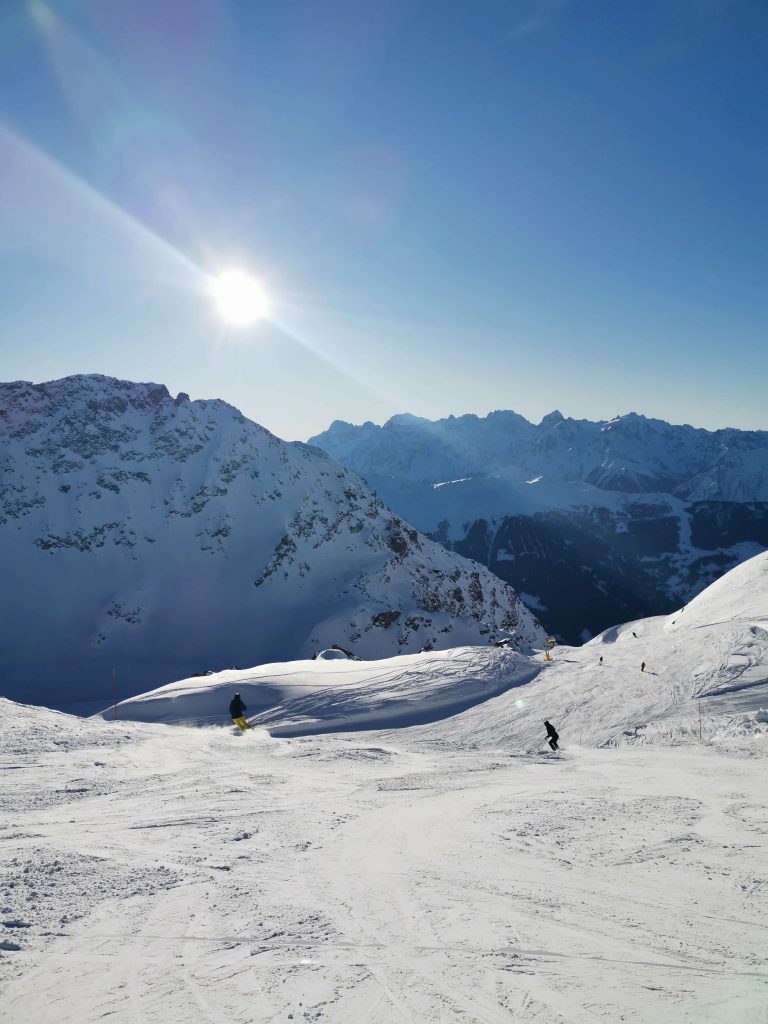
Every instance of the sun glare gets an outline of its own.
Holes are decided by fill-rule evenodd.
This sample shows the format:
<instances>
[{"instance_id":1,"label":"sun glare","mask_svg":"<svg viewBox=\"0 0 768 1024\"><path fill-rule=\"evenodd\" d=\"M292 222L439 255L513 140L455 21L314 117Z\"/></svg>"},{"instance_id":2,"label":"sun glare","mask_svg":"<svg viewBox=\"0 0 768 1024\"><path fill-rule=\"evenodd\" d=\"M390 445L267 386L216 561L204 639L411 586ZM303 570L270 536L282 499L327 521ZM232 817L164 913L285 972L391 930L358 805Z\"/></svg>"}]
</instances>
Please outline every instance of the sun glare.
<instances>
[{"instance_id":1,"label":"sun glare","mask_svg":"<svg viewBox=\"0 0 768 1024\"><path fill-rule=\"evenodd\" d=\"M266 317L269 305L268 297L261 283L242 270L229 270L221 273L212 280L210 290L219 315L228 323L235 326L246 326Z\"/></svg>"}]
</instances>

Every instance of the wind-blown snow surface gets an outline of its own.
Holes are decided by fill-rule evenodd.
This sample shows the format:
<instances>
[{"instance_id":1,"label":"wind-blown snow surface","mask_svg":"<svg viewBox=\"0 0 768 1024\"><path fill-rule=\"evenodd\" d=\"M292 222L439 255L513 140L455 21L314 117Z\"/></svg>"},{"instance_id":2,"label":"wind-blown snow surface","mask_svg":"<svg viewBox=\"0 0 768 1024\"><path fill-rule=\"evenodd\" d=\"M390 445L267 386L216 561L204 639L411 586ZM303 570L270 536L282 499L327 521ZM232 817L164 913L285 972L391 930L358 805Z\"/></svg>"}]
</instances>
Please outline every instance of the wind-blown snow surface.
<instances>
[{"instance_id":1,"label":"wind-blown snow surface","mask_svg":"<svg viewBox=\"0 0 768 1024\"><path fill-rule=\"evenodd\" d=\"M80 719L0 700L0 1002L8 1024L267 1022L466 1024L582 1024L623 1020L667 1024L763 1024L768 995L767 716L738 702L764 685L768 635L768 559L765 554L724 577L676 617L621 626L581 649L557 649L553 665L495 648L468 649L367 663L322 660L285 666L256 721L322 729L322 709L335 708L384 723L402 701L438 705L471 674L475 700L485 679L512 688L458 715L413 728L275 739L262 727L240 735L228 728ZM255 695L265 678L256 670L236 677L187 681L121 705L121 714L203 719L249 679ZM697 693L712 694L700 744L687 713ZM544 745L542 717L554 720L566 749L555 756ZM652 730L657 746L636 744L638 728Z\"/></svg>"},{"instance_id":2,"label":"wind-blown snow surface","mask_svg":"<svg viewBox=\"0 0 768 1024\"><path fill-rule=\"evenodd\" d=\"M97 376L77 376L37 386L23 382L0 385L0 564L0 620L3 630L3 694L55 705L109 697L114 666L122 696L192 673L261 661L310 656L319 649L340 643L367 657L484 642L508 631L522 650L545 635L532 615L496 576L421 536L391 512L356 474L302 445L286 444L221 401L190 402L184 393L173 399L164 387Z\"/></svg>"}]
</instances>

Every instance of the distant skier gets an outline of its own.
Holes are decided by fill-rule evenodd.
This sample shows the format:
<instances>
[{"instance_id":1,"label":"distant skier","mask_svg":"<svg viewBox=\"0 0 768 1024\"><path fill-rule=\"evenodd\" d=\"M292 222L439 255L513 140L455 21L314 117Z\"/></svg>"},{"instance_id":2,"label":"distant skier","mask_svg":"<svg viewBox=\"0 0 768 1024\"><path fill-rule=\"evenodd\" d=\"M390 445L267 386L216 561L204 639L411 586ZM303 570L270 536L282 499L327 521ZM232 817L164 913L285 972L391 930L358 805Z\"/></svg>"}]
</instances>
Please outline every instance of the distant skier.
<instances>
[{"instance_id":1,"label":"distant skier","mask_svg":"<svg viewBox=\"0 0 768 1024\"><path fill-rule=\"evenodd\" d=\"M229 711L233 721L242 732L251 728L244 716L245 711L248 709L240 697L239 693L236 693L229 706Z\"/></svg>"},{"instance_id":2,"label":"distant skier","mask_svg":"<svg viewBox=\"0 0 768 1024\"><path fill-rule=\"evenodd\" d=\"M601 655L599 659L599 665L603 666L603 656Z\"/></svg>"},{"instance_id":3,"label":"distant skier","mask_svg":"<svg viewBox=\"0 0 768 1024\"><path fill-rule=\"evenodd\" d=\"M558 745L559 735L553 725L548 721L544 722L548 736L548 744L553 751L558 751Z\"/></svg>"},{"instance_id":4,"label":"distant skier","mask_svg":"<svg viewBox=\"0 0 768 1024\"><path fill-rule=\"evenodd\" d=\"M641 663L641 672L644 672L646 664L643 660Z\"/></svg>"},{"instance_id":5,"label":"distant skier","mask_svg":"<svg viewBox=\"0 0 768 1024\"><path fill-rule=\"evenodd\" d=\"M635 633L633 630L632 635L634 638L638 638L636 632Z\"/></svg>"}]
</instances>

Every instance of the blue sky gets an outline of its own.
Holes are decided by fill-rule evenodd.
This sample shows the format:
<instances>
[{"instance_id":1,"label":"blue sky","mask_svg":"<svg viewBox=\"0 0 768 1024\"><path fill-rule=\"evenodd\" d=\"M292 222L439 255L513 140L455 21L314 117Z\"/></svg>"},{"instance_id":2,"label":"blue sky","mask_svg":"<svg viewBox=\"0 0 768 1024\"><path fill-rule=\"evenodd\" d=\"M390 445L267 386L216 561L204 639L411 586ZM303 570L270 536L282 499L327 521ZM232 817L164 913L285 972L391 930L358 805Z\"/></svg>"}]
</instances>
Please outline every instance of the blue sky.
<instances>
[{"instance_id":1,"label":"blue sky","mask_svg":"<svg viewBox=\"0 0 768 1024\"><path fill-rule=\"evenodd\" d=\"M555 406L573 417L606 418L632 410L698 426L768 428L768 7L763 0L438 0L325 0L257 2L242 0L23 0L0 7L0 352L2 379L45 380L83 371L160 382L194 397L223 397L284 438L304 438L338 419L379 421L402 410L429 417L511 408L536 421ZM274 301L270 321L238 331L221 324L206 294L207 275L241 264L264 281Z\"/></svg>"}]
</instances>

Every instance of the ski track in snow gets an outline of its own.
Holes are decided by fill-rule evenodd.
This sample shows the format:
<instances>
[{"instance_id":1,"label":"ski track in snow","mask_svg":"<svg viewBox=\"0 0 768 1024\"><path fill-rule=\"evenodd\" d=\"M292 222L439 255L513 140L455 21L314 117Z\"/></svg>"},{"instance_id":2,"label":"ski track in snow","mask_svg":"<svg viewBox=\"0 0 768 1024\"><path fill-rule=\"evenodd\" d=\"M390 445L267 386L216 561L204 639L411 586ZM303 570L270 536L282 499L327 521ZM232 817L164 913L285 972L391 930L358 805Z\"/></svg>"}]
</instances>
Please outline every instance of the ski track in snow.
<instances>
[{"instance_id":1,"label":"ski track in snow","mask_svg":"<svg viewBox=\"0 0 768 1024\"><path fill-rule=\"evenodd\" d=\"M59 719L56 747L46 732L35 750L34 711L18 709L31 749L13 751L9 802L2 805L1 938L20 947L0 951L3 1019L14 1024L80 1024L105 1019L116 1022L399 1022L540 1021L585 1024L600 1020L763 1022L768 989L765 961L766 837L764 760L729 756L703 749L568 749L562 756L518 755L503 749L435 749L427 729L276 741L260 730L240 736L221 730Z\"/></svg>"}]
</instances>

